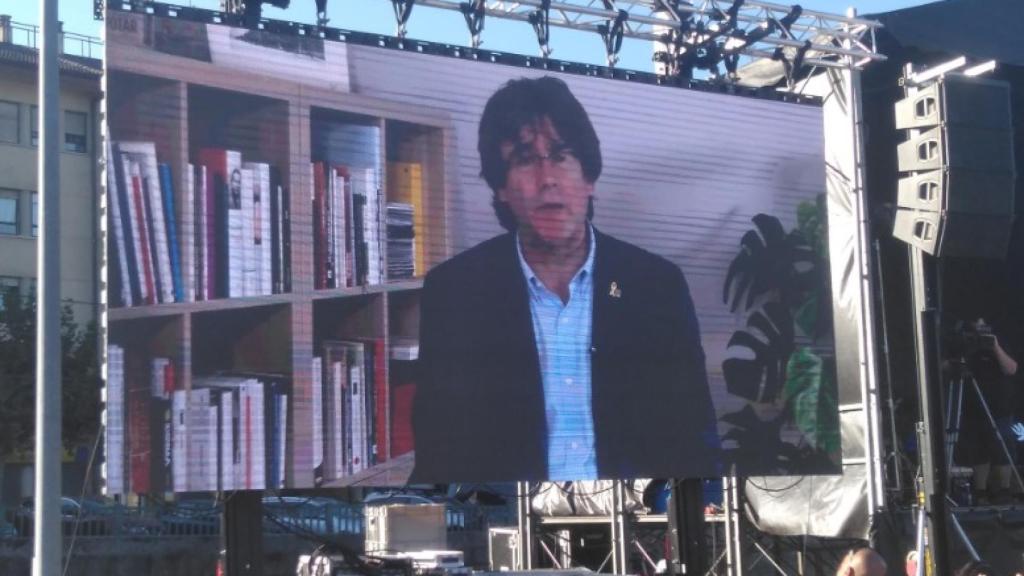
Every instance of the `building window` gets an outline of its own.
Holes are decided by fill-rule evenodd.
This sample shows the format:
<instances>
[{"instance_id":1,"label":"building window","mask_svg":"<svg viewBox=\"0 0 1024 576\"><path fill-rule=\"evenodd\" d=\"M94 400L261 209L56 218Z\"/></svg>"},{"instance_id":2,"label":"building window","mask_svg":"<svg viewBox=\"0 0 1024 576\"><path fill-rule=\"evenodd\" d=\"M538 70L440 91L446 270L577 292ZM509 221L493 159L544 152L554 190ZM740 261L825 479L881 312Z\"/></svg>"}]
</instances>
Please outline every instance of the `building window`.
<instances>
[{"instance_id":1,"label":"building window","mask_svg":"<svg viewBox=\"0 0 1024 576\"><path fill-rule=\"evenodd\" d=\"M38 193L33 192L32 195L31 215L32 229L31 233L33 237L38 237Z\"/></svg>"},{"instance_id":2,"label":"building window","mask_svg":"<svg viewBox=\"0 0 1024 576\"><path fill-rule=\"evenodd\" d=\"M18 104L4 101L0 101L0 142L13 143L18 143L19 139L19 112L20 108Z\"/></svg>"},{"instance_id":3,"label":"building window","mask_svg":"<svg viewBox=\"0 0 1024 576\"><path fill-rule=\"evenodd\" d=\"M32 146L38 146L39 132L39 111L37 106L31 106L30 121L30 141Z\"/></svg>"},{"instance_id":4,"label":"building window","mask_svg":"<svg viewBox=\"0 0 1024 576\"><path fill-rule=\"evenodd\" d=\"M5 304L8 298L20 297L19 284L20 286L19 277L0 276L0 310L5 309L6 305Z\"/></svg>"},{"instance_id":5,"label":"building window","mask_svg":"<svg viewBox=\"0 0 1024 576\"><path fill-rule=\"evenodd\" d=\"M87 126L88 118L86 114L81 112L65 111L64 125L65 139L64 147L66 151L72 152L85 153L87 150Z\"/></svg>"},{"instance_id":6,"label":"building window","mask_svg":"<svg viewBox=\"0 0 1024 576\"><path fill-rule=\"evenodd\" d=\"M0 235L17 235L19 232L19 192L10 190L0 190Z\"/></svg>"}]
</instances>

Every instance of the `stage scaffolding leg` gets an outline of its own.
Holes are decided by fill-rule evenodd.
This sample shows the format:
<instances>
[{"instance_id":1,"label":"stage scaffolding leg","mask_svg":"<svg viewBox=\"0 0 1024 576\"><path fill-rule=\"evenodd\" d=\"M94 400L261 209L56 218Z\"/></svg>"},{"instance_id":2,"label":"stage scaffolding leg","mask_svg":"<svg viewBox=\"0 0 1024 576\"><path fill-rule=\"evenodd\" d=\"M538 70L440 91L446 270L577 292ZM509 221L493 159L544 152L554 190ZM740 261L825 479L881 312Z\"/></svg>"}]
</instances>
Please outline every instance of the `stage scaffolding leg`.
<instances>
[{"instance_id":1,"label":"stage scaffolding leg","mask_svg":"<svg viewBox=\"0 0 1024 576\"><path fill-rule=\"evenodd\" d=\"M723 499L726 529L726 572L728 576L743 576L743 551L740 502L739 491L740 479L736 477L724 477L723 482Z\"/></svg>"},{"instance_id":2,"label":"stage scaffolding leg","mask_svg":"<svg viewBox=\"0 0 1024 576\"><path fill-rule=\"evenodd\" d=\"M532 516L530 497L530 486L529 482L517 482L517 514L519 537L519 552L520 556L519 563L522 570L533 570L533 543Z\"/></svg>"},{"instance_id":3,"label":"stage scaffolding leg","mask_svg":"<svg viewBox=\"0 0 1024 576\"><path fill-rule=\"evenodd\" d=\"M623 480L614 480L613 485L613 504L611 530L611 536L613 568L613 572L617 574L628 574L628 540L629 542L627 520L624 508L625 502L625 486Z\"/></svg>"}]
</instances>

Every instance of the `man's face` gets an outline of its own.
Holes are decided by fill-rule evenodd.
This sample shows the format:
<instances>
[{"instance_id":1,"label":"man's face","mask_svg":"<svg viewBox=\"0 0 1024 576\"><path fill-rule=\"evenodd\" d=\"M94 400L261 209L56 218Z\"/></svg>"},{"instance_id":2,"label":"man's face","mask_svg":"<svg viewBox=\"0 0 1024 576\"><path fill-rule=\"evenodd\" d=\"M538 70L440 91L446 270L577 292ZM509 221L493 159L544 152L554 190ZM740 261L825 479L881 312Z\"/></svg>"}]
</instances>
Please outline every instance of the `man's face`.
<instances>
[{"instance_id":1,"label":"man's face","mask_svg":"<svg viewBox=\"0 0 1024 576\"><path fill-rule=\"evenodd\" d=\"M525 125L520 129L518 141L508 141L501 144L501 153L508 167L505 186L498 191L498 198L507 204L517 219L520 232L528 242L539 242L552 248L575 245L585 239L587 207L595 186L584 177L580 161L562 139L549 118L545 117L537 122Z\"/></svg>"}]
</instances>

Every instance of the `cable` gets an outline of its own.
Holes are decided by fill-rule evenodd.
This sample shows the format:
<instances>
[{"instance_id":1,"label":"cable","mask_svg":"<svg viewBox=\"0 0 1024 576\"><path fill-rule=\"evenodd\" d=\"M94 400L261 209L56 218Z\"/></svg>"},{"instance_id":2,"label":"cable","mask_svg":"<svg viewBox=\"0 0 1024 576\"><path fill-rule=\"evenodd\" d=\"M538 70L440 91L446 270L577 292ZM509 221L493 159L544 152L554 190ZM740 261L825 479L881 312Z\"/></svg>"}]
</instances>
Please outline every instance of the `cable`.
<instances>
[{"instance_id":1,"label":"cable","mask_svg":"<svg viewBox=\"0 0 1024 576\"><path fill-rule=\"evenodd\" d=\"M88 482L100 440L103 435L104 427L102 423L97 432L87 465L78 502L79 506L76 517L71 539L62 572L62 575L66 576L71 559L73 555L79 527L84 509L83 503Z\"/></svg>"}]
</instances>

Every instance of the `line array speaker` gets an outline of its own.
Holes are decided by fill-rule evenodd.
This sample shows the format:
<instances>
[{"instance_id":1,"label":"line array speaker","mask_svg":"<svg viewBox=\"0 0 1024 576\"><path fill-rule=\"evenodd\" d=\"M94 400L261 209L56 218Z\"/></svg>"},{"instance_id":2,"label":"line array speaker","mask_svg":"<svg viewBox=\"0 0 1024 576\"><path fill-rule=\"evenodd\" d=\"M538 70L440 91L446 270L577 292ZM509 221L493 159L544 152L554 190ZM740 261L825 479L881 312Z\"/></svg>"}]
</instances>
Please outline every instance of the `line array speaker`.
<instances>
[{"instance_id":1,"label":"line array speaker","mask_svg":"<svg viewBox=\"0 0 1024 576\"><path fill-rule=\"evenodd\" d=\"M921 131L897 147L898 170L909 174L899 180L894 236L936 256L1004 258L1009 241L1013 222L1015 173L1009 83L957 75L948 75L895 104L896 128Z\"/></svg>"}]
</instances>

